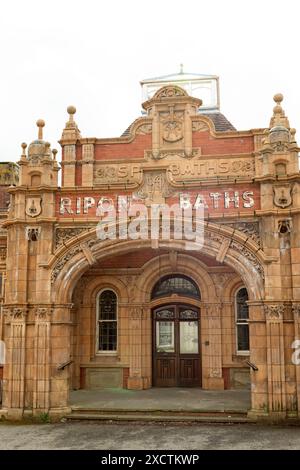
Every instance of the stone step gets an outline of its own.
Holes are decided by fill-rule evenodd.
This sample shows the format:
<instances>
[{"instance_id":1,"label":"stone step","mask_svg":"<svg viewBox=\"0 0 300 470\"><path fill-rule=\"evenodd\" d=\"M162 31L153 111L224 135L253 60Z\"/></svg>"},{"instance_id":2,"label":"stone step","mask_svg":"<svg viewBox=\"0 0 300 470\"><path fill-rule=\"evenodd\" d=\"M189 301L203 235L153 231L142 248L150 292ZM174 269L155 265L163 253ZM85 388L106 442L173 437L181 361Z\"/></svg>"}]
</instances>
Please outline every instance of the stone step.
<instances>
[{"instance_id":1,"label":"stone step","mask_svg":"<svg viewBox=\"0 0 300 470\"><path fill-rule=\"evenodd\" d=\"M191 410L177 409L155 409L151 408L147 409L141 408L132 409L116 408L92 408L76 406L72 406L72 413L79 414L92 414L103 415L101 414L110 415L126 415L131 414L156 415L161 416L168 415L181 416L179 415L192 416L206 416L247 417L247 412L244 410L203 410L195 409Z\"/></svg>"},{"instance_id":2,"label":"stone step","mask_svg":"<svg viewBox=\"0 0 300 470\"><path fill-rule=\"evenodd\" d=\"M64 417L68 420L86 420L101 421L118 422L123 421L154 422L192 422L215 423L254 423L255 421L247 417L247 415L237 415L233 416L224 414L214 415L207 413L201 415L194 413L189 414L179 413L173 413L169 414L165 413L160 414L139 412L131 413L105 413L104 411L100 412L82 412L78 413L73 411L74 412Z\"/></svg>"}]
</instances>

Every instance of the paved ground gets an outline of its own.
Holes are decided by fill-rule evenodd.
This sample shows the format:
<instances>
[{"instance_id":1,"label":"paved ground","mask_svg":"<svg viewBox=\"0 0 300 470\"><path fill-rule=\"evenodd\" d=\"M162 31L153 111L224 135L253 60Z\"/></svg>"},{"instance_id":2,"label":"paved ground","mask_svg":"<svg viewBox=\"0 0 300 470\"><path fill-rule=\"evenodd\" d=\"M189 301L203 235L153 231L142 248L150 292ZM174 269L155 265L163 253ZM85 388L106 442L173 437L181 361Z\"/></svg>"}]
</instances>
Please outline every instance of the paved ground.
<instances>
[{"instance_id":1,"label":"paved ground","mask_svg":"<svg viewBox=\"0 0 300 470\"><path fill-rule=\"evenodd\" d=\"M161 425L123 424L119 425L78 422L68 423L33 425L24 425L0 424L0 450L32 449L37 450L54 449L61 450L65 449L94 450L100 449L113 450L170 450L175 449L192 450L219 449L300 449L300 427L267 426L247 425L185 425L177 426L171 425L165 426Z\"/></svg>"},{"instance_id":2,"label":"paved ground","mask_svg":"<svg viewBox=\"0 0 300 470\"><path fill-rule=\"evenodd\" d=\"M123 389L87 390L80 390L71 392L70 399L70 403L73 408L79 407L93 409L122 409L131 410L135 409L144 410L148 409L155 410L176 410L223 411L247 411L250 407L250 392L247 390L235 390L209 391L196 388L150 388L152 389L138 391Z\"/></svg>"}]
</instances>

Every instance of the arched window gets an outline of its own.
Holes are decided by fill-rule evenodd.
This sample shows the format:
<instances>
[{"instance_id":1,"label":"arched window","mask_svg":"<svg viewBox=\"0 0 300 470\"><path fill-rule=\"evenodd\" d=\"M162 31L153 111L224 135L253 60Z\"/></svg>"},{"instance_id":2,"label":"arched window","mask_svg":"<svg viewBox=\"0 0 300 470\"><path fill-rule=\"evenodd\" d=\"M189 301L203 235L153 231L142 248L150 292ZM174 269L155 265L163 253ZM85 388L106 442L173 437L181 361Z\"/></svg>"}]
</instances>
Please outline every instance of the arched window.
<instances>
[{"instance_id":1,"label":"arched window","mask_svg":"<svg viewBox=\"0 0 300 470\"><path fill-rule=\"evenodd\" d=\"M235 299L236 321L236 328L237 348L237 352L241 354L247 354L249 351L249 308L247 304L248 298L248 293L246 288L242 286L236 293Z\"/></svg>"},{"instance_id":2,"label":"arched window","mask_svg":"<svg viewBox=\"0 0 300 470\"><path fill-rule=\"evenodd\" d=\"M117 297L115 293L111 290L106 289L102 291L98 297L98 305L97 326L98 330L97 335L97 348L98 352L116 352L117 350Z\"/></svg>"},{"instance_id":3,"label":"arched window","mask_svg":"<svg viewBox=\"0 0 300 470\"><path fill-rule=\"evenodd\" d=\"M160 297L169 296L173 294L177 294L195 298L200 299L200 293L199 289L197 285L193 280L186 276L180 275L170 275L162 278L156 283L152 291L151 299L155 299Z\"/></svg>"}]
</instances>

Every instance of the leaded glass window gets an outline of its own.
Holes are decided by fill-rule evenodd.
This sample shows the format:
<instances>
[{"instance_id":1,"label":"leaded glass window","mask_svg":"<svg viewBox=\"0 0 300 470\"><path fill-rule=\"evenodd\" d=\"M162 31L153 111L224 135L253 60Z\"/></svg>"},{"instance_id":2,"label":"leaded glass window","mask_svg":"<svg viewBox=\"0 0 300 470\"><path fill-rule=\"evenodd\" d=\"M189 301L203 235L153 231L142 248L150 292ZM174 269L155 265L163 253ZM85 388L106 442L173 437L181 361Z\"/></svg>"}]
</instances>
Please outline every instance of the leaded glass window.
<instances>
[{"instance_id":1,"label":"leaded glass window","mask_svg":"<svg viewBox=\"0 0 300 470\"><path fill-rule=\"evenodd\" d=\"M243 287L238 290L236 294L236 325L237 347L237 352L249 352L249 308L247 304L248 298L248 294L247 289Z\"/></svg>"},{"instance_id":2,"label":"leaded glass window","mask_svg":"<svg viewBox=\"0 0 300 470\"><path fill-rule=\"evenodd\" d=\"M99 295L98 316L98 351L103 352L108 351L112 352L117 350L117 296L113 291L109 290L105 290Z\"/></svg>"},{"instance_id":3,"label":"leaded glass window","mask_svg":"<svg viewBox=\"0 0 300 470\"><path fill-rule=\"evenodd\" d=\"M200 293L198 287L195 282L191 279L185 276L176 275L172 275L161 278L155 285L152 292L151 298L153 299L165 296L169 296L173 294L177 294L200 299Z\"/></svg>"}]
</instances>

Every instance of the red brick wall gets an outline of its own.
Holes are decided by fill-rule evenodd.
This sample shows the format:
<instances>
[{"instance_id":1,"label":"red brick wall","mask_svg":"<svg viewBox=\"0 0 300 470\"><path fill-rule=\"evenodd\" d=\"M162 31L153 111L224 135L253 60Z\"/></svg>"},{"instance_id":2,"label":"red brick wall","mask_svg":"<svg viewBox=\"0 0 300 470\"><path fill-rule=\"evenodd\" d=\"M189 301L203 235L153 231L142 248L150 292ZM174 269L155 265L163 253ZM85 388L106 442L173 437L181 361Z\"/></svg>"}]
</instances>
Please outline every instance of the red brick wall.
<instances>
[{"instance_id":1,"label":"red brick wall","mask_svg":"<svg viewBox=\"0 0 300 470\"><path fill-rule=\"evenodd\" d=\"M95 160L117 159L124 158L129 159L140 158L144 158L144 150L151 150L152 144L152 137L151 133L146 135L137 135L133 141L129 143L121 143L103 144L99 144L95 145Z\"/></svg>"},{"instance_id":2,"label":"red brick wall","mask_svg":"<svg viewBox=\"0 0 300 470\"><path fill-rule=\"evenodd\" d=\"M228 138L216 138L211 135L209 131L205 132L193 132L193 147L201 147L201 151L203 155L214 155L231 154L250 153L254 151L254 141L253 136L236 137Z\"/></svg>"}]
</instances>

